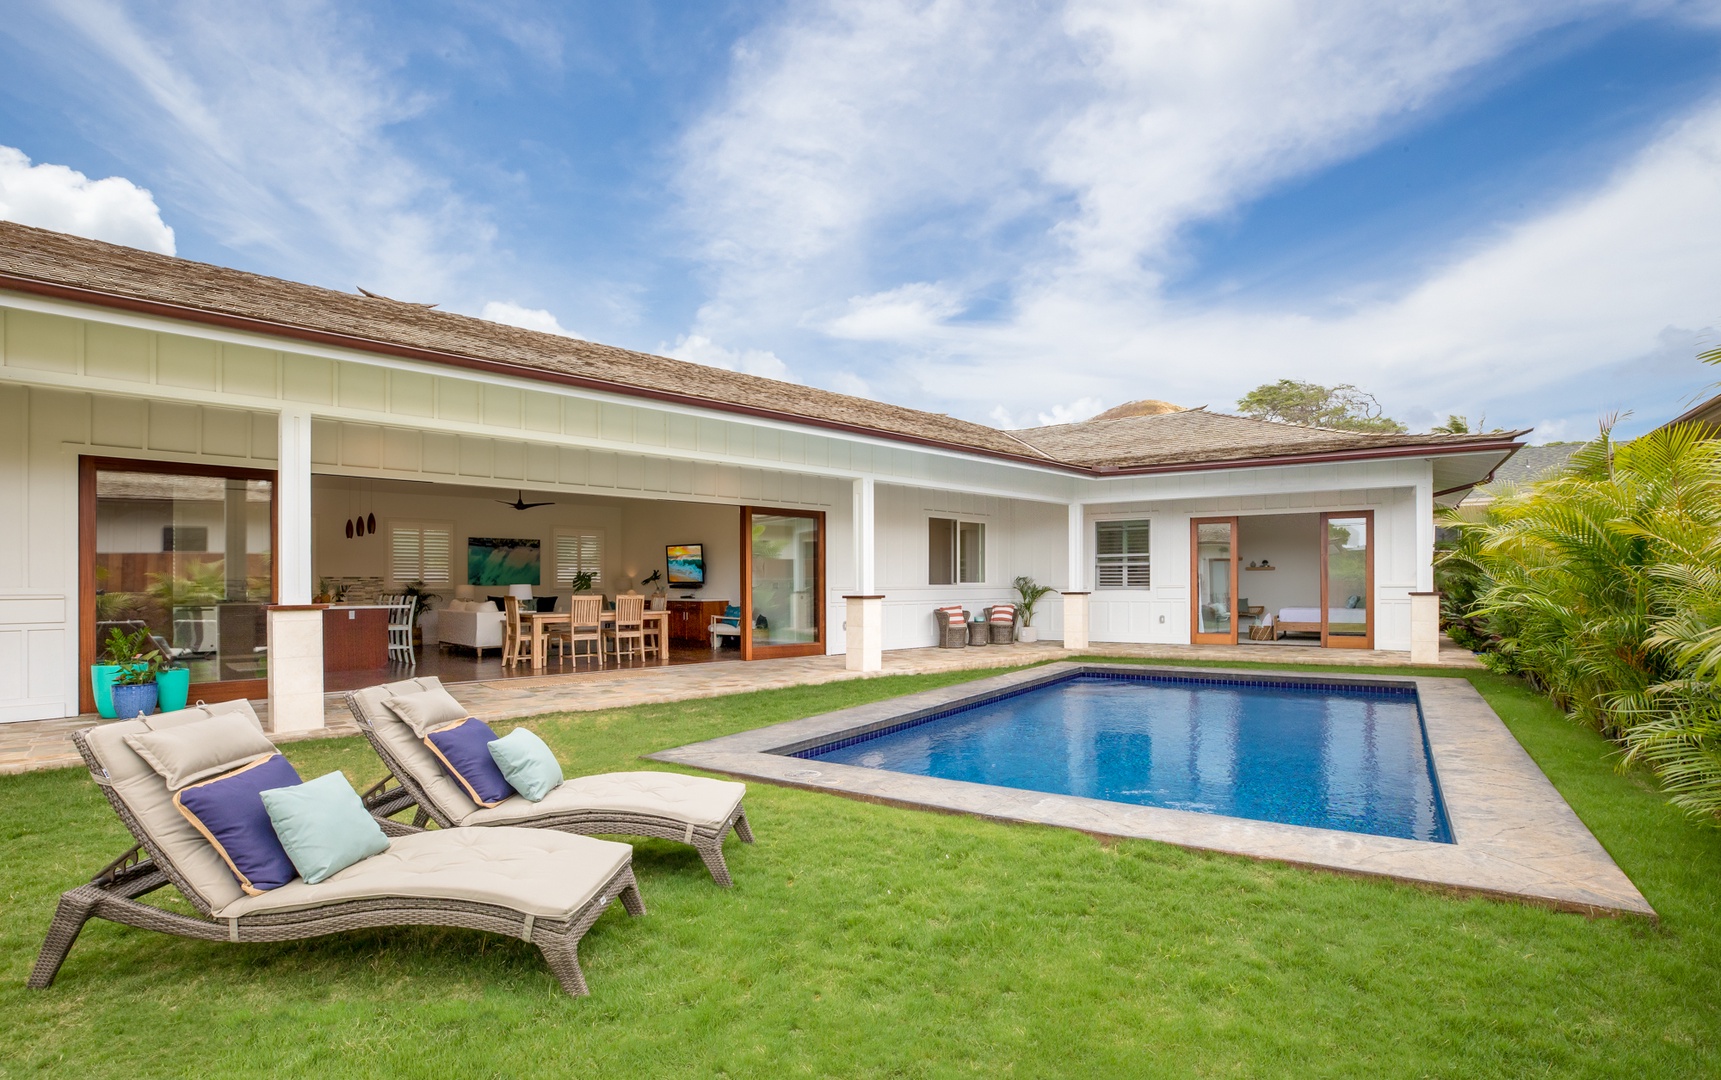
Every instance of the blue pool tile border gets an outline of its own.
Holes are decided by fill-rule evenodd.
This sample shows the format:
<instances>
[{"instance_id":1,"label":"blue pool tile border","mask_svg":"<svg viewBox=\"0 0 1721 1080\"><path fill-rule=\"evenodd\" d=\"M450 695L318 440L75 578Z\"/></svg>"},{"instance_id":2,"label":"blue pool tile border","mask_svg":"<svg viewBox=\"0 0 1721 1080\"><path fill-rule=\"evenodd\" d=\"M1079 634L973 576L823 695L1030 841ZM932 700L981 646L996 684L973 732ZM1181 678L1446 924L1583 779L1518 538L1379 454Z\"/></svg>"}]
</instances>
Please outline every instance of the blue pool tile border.
<instances>
[{"instance_id":1,"label":"blue pool tile border","mask_svg":"<svg viewBox=\"0 0 1721 1080\"><path fill-rule=\"evenodd\" d=\"M814 761L822 755L887 736L908 729L1062 683L1084 679L1165 684L1193 687L1234 687L1241 686L1362 697L1403 697L1417 699L1415 686L1297 679L1236 677L1231 678L1194 677L1090 668L1066 673L999 692L985 693L939 709L906 717L901 721L788 752L784 756ZM1433 768L1418 700L1418 720L1423 729L1424 752ZM1441 818L1445 819L1444 805L1440 805Z\"/></svg>"}]
</instances>

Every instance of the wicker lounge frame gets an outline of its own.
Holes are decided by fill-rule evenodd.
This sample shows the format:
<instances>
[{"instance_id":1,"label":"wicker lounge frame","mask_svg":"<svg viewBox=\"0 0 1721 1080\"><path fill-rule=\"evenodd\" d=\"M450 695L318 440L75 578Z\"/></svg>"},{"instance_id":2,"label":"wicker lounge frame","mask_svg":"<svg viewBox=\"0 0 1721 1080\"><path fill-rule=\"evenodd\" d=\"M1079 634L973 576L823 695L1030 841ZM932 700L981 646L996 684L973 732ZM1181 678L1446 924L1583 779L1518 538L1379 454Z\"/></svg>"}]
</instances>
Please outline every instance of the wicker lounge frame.
<instances>
[{"instance_id":1,"label":"wicker lounge frame","mask_svg":"<svg viewBox=\"0 0 1721 1080\"><path fill-rule=\"evenodd\" d=\"M738 804L729 818L714 828L689 824L675 818L635 812L626 813L593 809L570 810L509 823L517 827L551 829L585 835L614 835L641 836L685 843L694 847L717 885L730 888L733 882L722 851L724 839L732 828L742 843L755 843L743 804ZM416 807L412 825L422 828L431 822L444 829L462 827L438 808L415 776L399 761L376 731L356 691L348 691L343 697L359 728L390 774L363 793L366 807L381 820Z\"/></svg>"},{"instance_id":2,"label":"wicker lounge frame","mask_svg":"<svg viewBox=\"0 0 1721 1080\"><path fill-rule=\"evenodd\" d=\"M450 899L380 898L337 902L311 908L222 919L212 916L207 904L154 842L106 780L104 770L92 754L82 731L71 737L109 802L138 843L86 883L62 894L41 951L26 983L30 989L49 988L85 924L91 918L202 940L235 943L256 943L306 939L358 929L399 926L441 926L477 930L515 937L538 946L549 968L568 995L583 996L589 992L577 955L579 941L611 903L619 898L630 915L641 916L645 911L630 864L620 868L589 902L564 919L544 919L494 905ZM173 884L202 917L181 915L139 902L138 898L169 884ZM392 837L425 831L399 822L381 821L381 828Z\"/></svg>"}]
</instances>

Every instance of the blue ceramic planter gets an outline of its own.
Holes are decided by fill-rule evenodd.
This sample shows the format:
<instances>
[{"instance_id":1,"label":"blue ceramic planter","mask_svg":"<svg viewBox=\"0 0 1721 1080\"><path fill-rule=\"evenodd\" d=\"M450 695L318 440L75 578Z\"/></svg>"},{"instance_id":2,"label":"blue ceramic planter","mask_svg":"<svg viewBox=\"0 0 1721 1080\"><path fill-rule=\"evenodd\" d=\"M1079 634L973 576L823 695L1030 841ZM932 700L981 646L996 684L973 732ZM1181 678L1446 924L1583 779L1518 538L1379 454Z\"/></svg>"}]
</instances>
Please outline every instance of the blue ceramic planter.
<instances>
[{"instance_id":1,"label":"blue ceramic planter","mask_svg":"<svg viewBox=\"0 0 1721 1080\"><path fill-rule=\"evenodd\" d=\"M155 712L158 700L158 688L154 682L138 685L113 685L112 690L113 707L117 717L123 719L132 719L140 715L148 715Z\"/></svg>"}]
</instances>

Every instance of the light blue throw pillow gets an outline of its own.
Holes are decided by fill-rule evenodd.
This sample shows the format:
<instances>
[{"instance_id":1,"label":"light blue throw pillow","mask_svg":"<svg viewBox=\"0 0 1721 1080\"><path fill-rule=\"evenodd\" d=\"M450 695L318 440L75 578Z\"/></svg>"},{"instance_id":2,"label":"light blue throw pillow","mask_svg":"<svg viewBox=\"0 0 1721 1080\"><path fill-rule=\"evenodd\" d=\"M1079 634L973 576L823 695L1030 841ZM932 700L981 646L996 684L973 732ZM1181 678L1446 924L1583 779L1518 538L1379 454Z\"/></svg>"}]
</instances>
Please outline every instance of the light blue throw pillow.
<instances>
[{"instance_id":1,"label":"light blue throw pillow","mask_svg":"<svg viewBox=\"0 0 1721 1080\"><path fill-rule=\"evenodd\" d=\"M337 771L298 785L261 791L261 798L280 843L302 878L313 885L364 859L387 850L389 841L343 774Z\"/></svg>"},{"instance_id":2,"label":"light blue throw pillow","mask_svg":"<svg viewBox=\"0 0 1721 1080\"><path fill-rule=\"evenodd\" d=\"M488 749L496 764L510 785L529 802L539 802L564 781L564 777L555 755L543 740L531 731L522 727L488 744Z\"/></svg>"}]
</instances>

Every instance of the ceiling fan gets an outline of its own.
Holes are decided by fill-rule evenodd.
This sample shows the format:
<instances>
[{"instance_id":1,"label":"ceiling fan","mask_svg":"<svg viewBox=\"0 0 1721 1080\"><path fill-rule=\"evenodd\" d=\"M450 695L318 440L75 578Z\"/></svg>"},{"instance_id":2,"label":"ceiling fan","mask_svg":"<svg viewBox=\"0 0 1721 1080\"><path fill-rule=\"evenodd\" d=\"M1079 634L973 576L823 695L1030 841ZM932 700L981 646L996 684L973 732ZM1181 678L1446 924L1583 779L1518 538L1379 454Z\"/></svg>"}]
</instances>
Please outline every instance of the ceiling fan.
<instances>
[{"instance_id":1,"label":"ceiling fan","mask_svg":"<svg viewBox=\"0 0 1721 1080\"><path fill-rule=\"evenodd\" d=\"M522 511L538 507L553 505L553 502L538 502L528 503L523 500L523 491L517 493L517 498L514 502L510 502L503 500L494 500L504 505Z\"/></svg>"}]
</instances>

